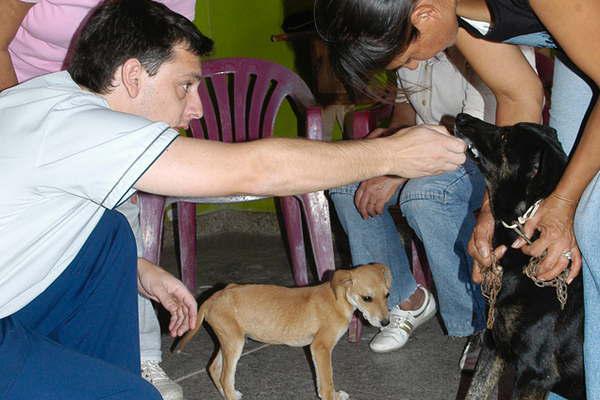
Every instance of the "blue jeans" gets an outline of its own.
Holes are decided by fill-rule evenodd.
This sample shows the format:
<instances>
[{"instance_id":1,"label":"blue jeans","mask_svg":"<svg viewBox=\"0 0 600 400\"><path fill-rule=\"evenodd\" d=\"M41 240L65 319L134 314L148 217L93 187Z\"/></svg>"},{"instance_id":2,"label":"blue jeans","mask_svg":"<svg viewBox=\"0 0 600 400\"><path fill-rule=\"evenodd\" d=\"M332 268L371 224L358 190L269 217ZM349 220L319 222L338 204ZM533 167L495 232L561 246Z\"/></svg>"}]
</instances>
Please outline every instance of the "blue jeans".
<instances>
[{"instance_id":1,"label":"blue jeans","mask_svg":"<svg viewBox=\"0 0 600 400\"><path fill-rule=\"evenodd\" d=\"M483 178L475 165L470 160L456 171L441 175L409 180L401 192L390 199L388 206L399 203L406 220L424 245L438 295L439 310L449 335L454 336L467 336L484 328L484 303L478 286L470 282L471 260L465 250L475 222L474 212L481 204L484 187ZM382 215L363 220L354 204L354 196L358 183L330 190L330 195L342 225L348 235L353 264L357 265L372 262L380 262L389 265L394 280L390 293L390 307L409 298L416 288L416 282L410 272L410 265L402 242L387 208Z\"/></svg>"},{"instance_id":2,"label":"blue jeans","mask_svg":"<svg viewBox=\"0 0 600 400\"><path fill-rule=\"evenodd\" d=\"M600 179L598 173L587 187L580 200L575 217L574 229L578 244L583 257L582 269L583 273L585 317L584 332L584 355L587 395L589 399L597 399L600 392L600 340L598 333L600 326L600 249L599 245L600 231L599 219L600 203ZM582 123L590 106L593 94L593 88L557 58L555 61L554 78L550 116L550 125L556 129L560 140L566 152L570 153L582 127ZM552 394L548 399L561 399L561 397Z\"/></svg>"},{"instance_id":3,"label":"blue jeans","mask_svg":"<svg viewBox=\"0 0 600 400\"><path fill-rule=\"evenodd\" d=\"M47 289L21 310L0 320L0 398L8 400L55 400L59 399L106 400L160 400L161 396L155 388L140 377L140 358L138 334L136 252L134 239L127 221L119 212L107 210L78 254L68 267Z\"/></svg>"}]
</instances>

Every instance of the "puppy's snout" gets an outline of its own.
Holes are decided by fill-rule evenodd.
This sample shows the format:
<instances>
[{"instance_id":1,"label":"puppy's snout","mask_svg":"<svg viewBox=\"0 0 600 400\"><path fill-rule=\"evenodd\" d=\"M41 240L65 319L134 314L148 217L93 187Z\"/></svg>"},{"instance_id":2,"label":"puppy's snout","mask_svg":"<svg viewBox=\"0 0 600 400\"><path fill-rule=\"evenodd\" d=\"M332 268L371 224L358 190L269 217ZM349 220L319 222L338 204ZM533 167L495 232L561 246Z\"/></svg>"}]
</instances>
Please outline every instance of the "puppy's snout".
<instances>
[{"instance_id":1,"label":"puppy's snout","mask_svg":"<svg viewBox=\"0 0 600 400\"><path fill-rule=\"evenodd\" d=\"M389 325L390 321L389 318L385 318L380 321L382 327L384 327L388 325Z\"/></svg>"}]
</instances>

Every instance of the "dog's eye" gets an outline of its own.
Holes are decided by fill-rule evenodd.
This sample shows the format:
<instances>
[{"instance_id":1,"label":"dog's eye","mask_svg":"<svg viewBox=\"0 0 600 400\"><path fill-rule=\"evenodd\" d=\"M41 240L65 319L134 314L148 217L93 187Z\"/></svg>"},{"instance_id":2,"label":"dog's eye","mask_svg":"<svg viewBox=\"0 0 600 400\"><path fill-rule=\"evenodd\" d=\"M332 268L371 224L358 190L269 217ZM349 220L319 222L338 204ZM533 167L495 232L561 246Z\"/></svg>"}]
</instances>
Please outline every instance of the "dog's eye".
<instances>
[{"instance_id":1,"label":"dog's eye","mask_svg":"<svg viewBox=\"0 0 600 400\"><path fill-rule=\"evenodd\" d=\"M365 302L372 302L373 298L370 296L362 296L362 300Z\"/></svg>"},{"instance_id":2,"label":"dog's eye","mask_svg":"<svg viewBox=\"0 0 600 400\"><path fill-rule=\"evenodd\" d=\"M389 298L390 294L388 292L385 296L386 299Z\"/></svg>"}]
</instances>

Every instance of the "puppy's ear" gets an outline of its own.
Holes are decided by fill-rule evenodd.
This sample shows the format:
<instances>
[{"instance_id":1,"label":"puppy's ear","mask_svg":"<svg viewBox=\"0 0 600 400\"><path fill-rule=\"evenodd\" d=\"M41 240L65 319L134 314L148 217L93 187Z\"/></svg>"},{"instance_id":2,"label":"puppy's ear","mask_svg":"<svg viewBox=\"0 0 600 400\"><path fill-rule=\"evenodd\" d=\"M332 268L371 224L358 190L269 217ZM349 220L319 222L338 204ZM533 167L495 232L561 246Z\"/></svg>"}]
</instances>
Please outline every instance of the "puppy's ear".
<instances>
[{"instance_id":1,"label":"puppy's ear","mask_svg":"<svg viewBox=\"0 0 600 400\"><path fill-rule=\"evenodd\" d=\"M386 265L382 264L376 264L376 266L381 272L383 274L385 283L387 288L390 288L392 283L392 276L390 270Z\"/></svg>"},{"instance_id":2,"label":"puppy's ear","mask_svg":"<svg viewBox=\"0 0 600 400\"><path fill-rule=\"evenodd\" d=\"M341 269L335 271L332 278L330 284L337 301L338 295L338 288L342 288L347 289L353 285L352 274L351 270L345 270Z\"/></svg>"}]
</instances>

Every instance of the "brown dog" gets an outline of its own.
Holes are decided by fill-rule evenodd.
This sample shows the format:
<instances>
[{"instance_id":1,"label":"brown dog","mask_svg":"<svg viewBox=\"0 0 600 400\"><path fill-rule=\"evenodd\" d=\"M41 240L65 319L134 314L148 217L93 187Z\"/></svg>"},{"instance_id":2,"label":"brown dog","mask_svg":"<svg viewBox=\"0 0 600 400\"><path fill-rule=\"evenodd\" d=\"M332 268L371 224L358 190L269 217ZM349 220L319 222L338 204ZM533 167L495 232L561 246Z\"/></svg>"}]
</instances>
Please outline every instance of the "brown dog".
<instances>
[{"instance_id":1,"label":"brown dog","mask_svg":"<svg viewBox=\"0 0 600 400\"><path fill-rule=\"evenodd\" d=\"M199 307L197 326L183 337L178 346L180 351L200 328L203 320L207 321L213 329L220 343L220 349L208 369L215 386L227 400L238 400L243 395L234 388L236 365L242 353L246 336L261 342L299 347L309 345L315 369L319 397L324 400L344 400L350 397L344 391L334 392L331 355L334 346L347 330L354 312L357 308L373 326L380 327L389 324L387 301L391 280L389 269L382 264L369 264L349 270L336 270L331 281L314 287L289 288L272 285L243 285L231 284L214 294Z\"/></svg>"}]
</instances>

